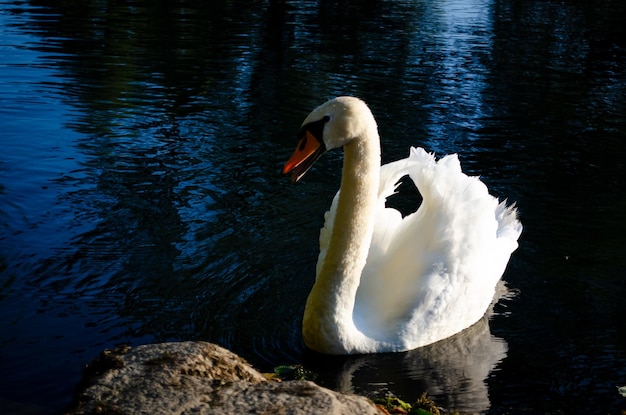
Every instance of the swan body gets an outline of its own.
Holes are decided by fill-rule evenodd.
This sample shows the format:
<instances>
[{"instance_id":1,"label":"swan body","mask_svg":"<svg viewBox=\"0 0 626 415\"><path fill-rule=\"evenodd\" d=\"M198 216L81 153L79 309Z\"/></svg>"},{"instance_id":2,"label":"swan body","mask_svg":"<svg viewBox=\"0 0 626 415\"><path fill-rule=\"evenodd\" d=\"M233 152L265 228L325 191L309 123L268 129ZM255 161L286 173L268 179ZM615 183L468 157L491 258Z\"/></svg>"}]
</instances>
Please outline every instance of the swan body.
<instances>
[{"instance_id":1,"label":"swan body","mask_svg":"<svg viewBox=\"0 0 626 415\"><path fill-rule=\"evenodd\" d=\"M307 300L302 325L304 341L309 348L322 353L343 354L394 352L409 350L442 340L471 326L483 316L492 301L497 284L517 243L522 227L515 208L491 196L486 187L477 177L469 177L462 172L457 155L448 155L438 161L421 148L412 148L407 158L381 166L379 136L375 120L366 103L355 97L338 97L323 104L309 114L298 133L299 146L283 168L283 174L290 174L293 182L298 181L325 151L340 147L345 149L341 186L334 198L320 233L320 251L316 271L316 280ZM424 198L417 211L404 217L395 209L385 207L386 198L395 193L398 181L408 175Z\"/></svg>"}]
</instances>

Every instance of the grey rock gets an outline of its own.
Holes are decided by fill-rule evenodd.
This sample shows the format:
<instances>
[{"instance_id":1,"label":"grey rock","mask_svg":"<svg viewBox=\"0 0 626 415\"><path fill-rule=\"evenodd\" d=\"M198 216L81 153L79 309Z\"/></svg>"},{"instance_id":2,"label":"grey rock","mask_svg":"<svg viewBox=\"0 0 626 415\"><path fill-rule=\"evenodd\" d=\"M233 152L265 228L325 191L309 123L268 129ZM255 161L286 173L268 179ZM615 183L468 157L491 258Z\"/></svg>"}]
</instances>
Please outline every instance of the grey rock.
<instances>
[{"instance_id":1,"label":"grey rock","mask_svg":"<svg viewBox=\"0 0 626 415\"><path fill-rule=\"evenodd\" d=\"M240 357L221 347L205 342L181 342L144 345L133 348L126 347L104 352L86 368L84 380L68 415L91 414L247 414L290 414L297 415L312 414L363 415L380 413L368 399L354 395L341 394L327 389L308 381L269 381Z\"/></svg>"}]
</instances>

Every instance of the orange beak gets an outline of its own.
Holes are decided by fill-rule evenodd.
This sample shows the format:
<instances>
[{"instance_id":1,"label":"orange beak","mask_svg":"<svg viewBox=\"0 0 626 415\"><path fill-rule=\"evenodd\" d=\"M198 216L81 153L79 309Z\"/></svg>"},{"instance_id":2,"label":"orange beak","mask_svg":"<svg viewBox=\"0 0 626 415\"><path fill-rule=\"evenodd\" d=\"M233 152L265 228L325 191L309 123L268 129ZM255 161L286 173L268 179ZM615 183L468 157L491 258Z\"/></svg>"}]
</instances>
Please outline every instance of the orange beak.
<instances>
[{"instance_id":1,"label":"orange beak","mask_svg":"<svg viewBox=\"0 0 626 415\"><path fill-rule=\"evenodd\" d=\"M285 164L282 170L282 174L291 174L291 182L295 183L300 180L301 177L305 175L315 162L325 151L325 147L310 131L306 131L299 141L296 149L292 155Z\"/></svg>"}]
</instances>

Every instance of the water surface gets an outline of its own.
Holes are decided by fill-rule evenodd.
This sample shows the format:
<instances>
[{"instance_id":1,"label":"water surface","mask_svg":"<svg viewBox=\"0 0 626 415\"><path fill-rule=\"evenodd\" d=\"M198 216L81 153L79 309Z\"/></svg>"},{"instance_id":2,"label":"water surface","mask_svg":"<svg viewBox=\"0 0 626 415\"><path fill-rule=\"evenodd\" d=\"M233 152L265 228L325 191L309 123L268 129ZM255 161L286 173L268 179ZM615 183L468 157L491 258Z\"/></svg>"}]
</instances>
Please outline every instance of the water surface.
<instances>
[{"instance_id":1,"label":"water surface","mask_svg":"<svg viewBox=\"0 0 626 415\"><path fill-rule=\"evenodd\" d=\"M462 0L424 1L222 1L209 4L18 1L0 1L0 226L0 407L3 411L60 413L69 403L82 366L105 348L162 341L209 340L230 348L264 371L280 364L301 363L320 373L319 382L338 390L376 395L391 393L410 401L426 390L443 406L490 414L543 413L613 413L626 407L615 387L626 384L626 336L623 319L626 292L625 207L626 79L625 6L618 2ZM295 132L308 112L328 98L341 94L358 95L368 102L379 122L385 162L407 156L409 146L421 146L440 155L457 152L467 173L481 176L496 196L517 202L525 230L504 277L508 291L485 320L456 337L407 353L341 358L324 357L305 351L299 330L304 303L314 278L318 230L339 182L341 152L327 154L299 185L293 186L278 172L295 145Z\"/></svg>"}]
</instances>

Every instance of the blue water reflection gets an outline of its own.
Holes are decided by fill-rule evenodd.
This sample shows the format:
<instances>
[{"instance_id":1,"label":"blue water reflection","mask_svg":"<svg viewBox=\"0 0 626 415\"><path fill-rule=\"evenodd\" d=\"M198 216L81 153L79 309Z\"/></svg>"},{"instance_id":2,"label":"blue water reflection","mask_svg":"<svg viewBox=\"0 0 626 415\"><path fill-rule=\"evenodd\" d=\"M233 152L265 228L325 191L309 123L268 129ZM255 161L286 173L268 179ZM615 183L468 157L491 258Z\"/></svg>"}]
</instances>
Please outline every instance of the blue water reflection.
<instances>
[{"instance_id":1,"label":"blue water reflection","mask_svg":"<svg viewBox=\"0 0 626 415\"><path fill-rule=\"evenodd\" d=\"M626 50L623 22L626 10L618 0L601 3L480 0L410 1L230 1L168 4L25 1L0 1L0 315L5 323L0 342L0 409L59 413L68 403L82 366L103 349L117 344L196 339L213 341L233 349L265 371L278 364L304 363L320 373L320 382L336 389L371 394L393 393L409 401L427 390L441 404L470 412L507 413L610 412L625 408L614 388L626 381L626 335L620 323L626 290L622 216L626 206L623 185L626 126ZM440 155L458 151L464 170L482 177L496 195L518 202L526 231L505 275L509 291L483 322L454 338L416 351L393 355L328 358L305 351L299 329L305 298L313 282L319 226L339 182L341 152L326 155L300 185L292 186L278 172L294 146L294 135L304 116L327 98L342 94L359 95L369 103L380 124L385 162L406 156L410 145L420 145Z\"/></svg>"}]
</instances>

